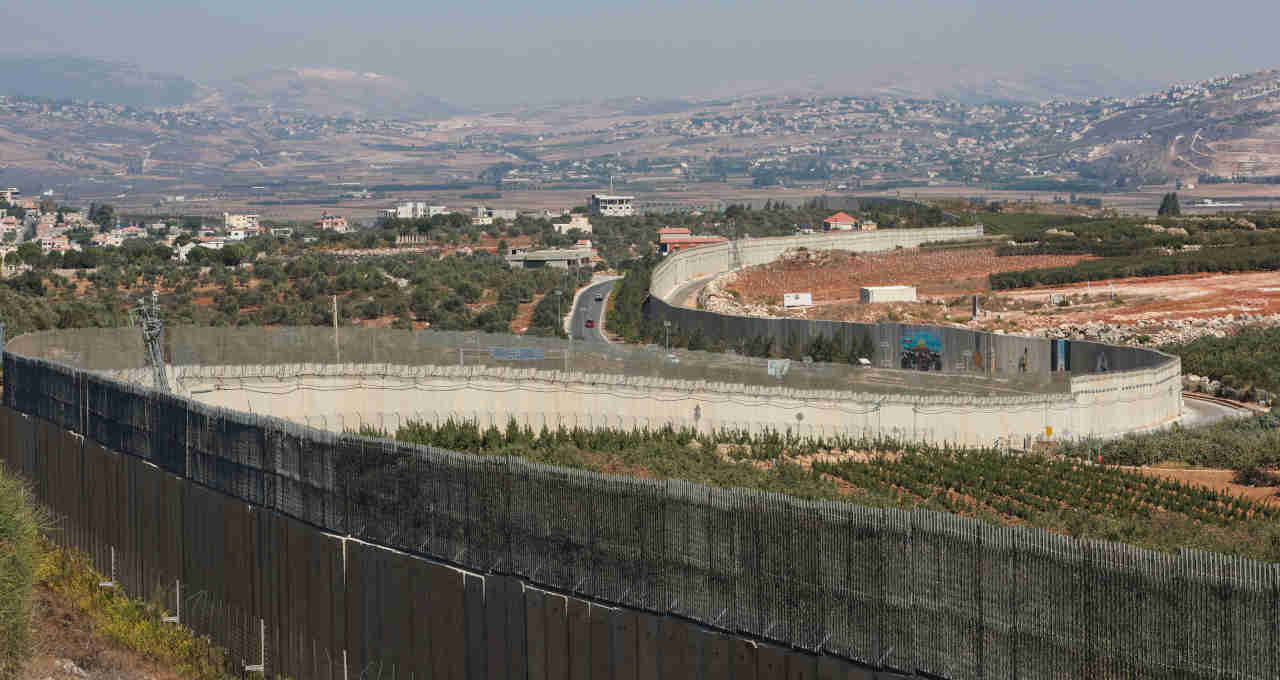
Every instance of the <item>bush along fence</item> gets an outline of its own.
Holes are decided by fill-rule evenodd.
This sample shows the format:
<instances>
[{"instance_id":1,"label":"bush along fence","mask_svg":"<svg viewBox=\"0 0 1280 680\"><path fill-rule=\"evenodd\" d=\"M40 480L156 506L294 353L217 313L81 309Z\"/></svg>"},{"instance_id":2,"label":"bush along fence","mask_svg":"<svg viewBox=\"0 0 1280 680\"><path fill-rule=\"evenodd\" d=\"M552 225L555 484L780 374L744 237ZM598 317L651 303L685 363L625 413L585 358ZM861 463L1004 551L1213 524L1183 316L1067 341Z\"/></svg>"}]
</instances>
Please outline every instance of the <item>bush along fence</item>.
<instances>
[{"instance_id":1,"label":"bush along fence","mask_svg":"<svg viewBox=\"0 0 1280 680\"><path fill-rule=\"evenodd\" d=\"M338 677L335 669L408 678L429 667L440 677L561 678L575 674L558 664L597 664L575 677L716 677L748 647L757 677L849 677L863 666L947 678L1272 678L1280 676L1280 570L1271 564L1196 552L1165 554L926 512L869 508L680 482L613 477L300 427L275 419L214 408L9 351L4 355L5 445L10 459L56 510L75 519L70 537L93 551L105 573L134 574L119 581L136 592L163 592L185 576L185 615L251 665L301 677ZM756 640L760 646L723 637L725 633Z\"/></svg>"}]
</instances>

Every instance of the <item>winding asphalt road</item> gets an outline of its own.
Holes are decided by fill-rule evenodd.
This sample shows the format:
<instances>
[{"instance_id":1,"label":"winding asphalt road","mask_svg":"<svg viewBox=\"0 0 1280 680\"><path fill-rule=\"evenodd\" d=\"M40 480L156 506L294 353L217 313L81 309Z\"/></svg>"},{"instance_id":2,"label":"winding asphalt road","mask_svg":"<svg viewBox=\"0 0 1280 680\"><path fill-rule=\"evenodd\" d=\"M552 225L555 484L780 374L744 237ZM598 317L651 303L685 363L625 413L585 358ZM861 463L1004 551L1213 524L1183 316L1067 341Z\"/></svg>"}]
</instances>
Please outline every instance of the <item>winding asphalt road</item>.
<instances>
[{"instance_id":1,"label":"winding asphalt road","mask_svg":"<svg viewBox=\"0 0 1280 680\"><path fill-rule=\"evenodd\" d=\"M1194 427L1202 425L1206 425L1226 419L1248 417L1254 414L1248 409L1184 396L1183 407L1183 415L1179 422L1182 427Z\"/></svg>"},{"instance_id":2,"label":"winding asphalt road","mask_svg":"<svg viewBox=\"0 0 1280 680\"><path fill-rule=\"evenodd\" d=\"M570 323L570 328L575 340L581 340L587 343L603 343L608 342L601 330L601 323L609 294L618 280L608 280L588 286L578 298L577 306L572 312ZM586 328L586 320L592 320L596 323L594 328ZM601 301L596 301L597 296L603 297Z\"/></svg>"}]
</instances>

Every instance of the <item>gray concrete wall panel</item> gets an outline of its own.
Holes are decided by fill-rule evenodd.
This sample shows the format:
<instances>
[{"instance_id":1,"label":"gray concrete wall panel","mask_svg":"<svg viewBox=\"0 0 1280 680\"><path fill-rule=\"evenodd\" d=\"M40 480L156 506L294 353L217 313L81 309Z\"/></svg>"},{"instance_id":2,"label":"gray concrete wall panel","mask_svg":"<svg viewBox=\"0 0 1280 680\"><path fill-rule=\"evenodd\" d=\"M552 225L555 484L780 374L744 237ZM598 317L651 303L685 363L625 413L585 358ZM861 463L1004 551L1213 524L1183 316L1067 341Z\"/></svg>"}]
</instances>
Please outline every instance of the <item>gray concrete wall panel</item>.
<instances>
[{"instance_id":1,"label":"gray concrete wall panel","mask_svg":"<svg viewBox=\"0 0 1280 680\"><path fill-rule=\"evenodd\" d=\"M788 651L782 648L770 645L760 645L757 650L757 672L756 676L758 680L785 680L787 676L787 661Z\"/></svg>"},{"instance_id":2,"label":"gray concrete wall panel","mask_svg":"<svg viewBox=\"0 0 1280 680\"><path fill-rule=\"evenodd\" d=\"M523 583L514 579L508 579L508 613L507 617L508 631L508 674L511 680L520 680L533 677L528 670L529 656L527 645L529 640L527 632L528 622L524 596L527 591Z\"/></svg>"},{"instance_id":3,"label":"gray concrete wall panel","mask_svg":"<svg viewBox=\"0 0 1280 680\"><path fill-rule=\"evenodd\" d=\"M591 606L589 602L570 597L567 601L567 606L569 665L569 680L590 680L592 657L594 652L592 643L593 639L591 621Z\"/></svg>"},{"instance_id":4,"label":"gray concrete wall panel","mask_svg":"<svg viewBox=\"0 0 1280 680\"><path fill-rule=\"evenodd\" d=\"M484 578L484 641L487 661L486 676L487 680L508 680L510 661L508 655L509 642L508 633L508 608L511 598L509 590L511 583L507 577L491 573Z\"/></svg>"},{"instance_id":5,"label":"gray concrete wall panel","mask_svg":"<svg viewBox=\"0 0 1280 680\"><path fill-rule=\"evenodd\" d=\"M486 578L479 575L464 572L464 597L466 644L466 676L468 680L487 680L489 673L487 660L489 655L486 638L485 598ZM414 559L406 555L405 560Z\"/></svg>"},{"instance_id":6,"label":"gray concrete wall panel","mask_svg":"<svg viewBox=\"0 0 1280 680\"><path fill-rule=\"evenodd\" d=\"M613 618L617 610L592 603L590 607L591 645L591 654L589 680L612 680L612 669L615 664L613 656L612 627Z\"/></svg>"},{"instance_id":7,"label":"gray concrete wall panel","mask_svg":"<svg viewBox=\"0 0 1280 680\"><path fill-rule=\"evenodd\" d=\"M669 678L687 678L694 677L694 660L689 658L689 626L683 621L669 617L660 618L660 632L659 653L660 677L665 680Z\"/></svg>"},{"instance_id":8,"label":"gray concrete wall panel","mask_svg":"<svg viewBox=\"0 0 1280 680\"><path fill-rule=\"evenodd\" d=\"M546 602L547 594L537 589L525 588L524 595L526 611L527 651L527 680L548 680L547 665Z\"/></svg>"},{"instance_id":9,"label":"gray concrete wall panel","mask_svg":"<svg viewBox=\"0 0 1280 680\"><path fill-rule=\"evenodd\" d=\"M743 639L733 639L730 643L730 651L731 671L733 680L751 680L757 678L758 670L758 647L755 642Z\"/></svg>"},{"instance_id":10,"label":"gray concrete wall panel","mask_svg":"<svg viewBox=\"0 0 1280 680\"><path fill-rule=\"evenodd\" d=\"M661 617L650 614L639 614L637 619L636 676L638 680L659 680L662 676L662 651Z\"/></svg>"},{"instance_id":11,"label":"gray concrete wall panel","mask_svg":"<svg viewBox=\"0 0 1280 680\"><path fill-rule=\"evenodd\" d=\"M568 600L565 596L552 593L544 593L544 606L543 612L544 616L546 675L547 680L559 678L569 678L571 652L569 646Z\"/></svg>"},{"instance_id":12,"label":"gray concrete wall panel","mask_svg":"<svg viewBox=\"0 0 1280 680\"><path fill-rule=\"evenodd\" d=\"M631 610L618 609L613 612L610 623L612 640L613 680L638 680L640 662L639 657L640 649L638 636L643 619L648 616Z\"/></svg>"}]
</instances>

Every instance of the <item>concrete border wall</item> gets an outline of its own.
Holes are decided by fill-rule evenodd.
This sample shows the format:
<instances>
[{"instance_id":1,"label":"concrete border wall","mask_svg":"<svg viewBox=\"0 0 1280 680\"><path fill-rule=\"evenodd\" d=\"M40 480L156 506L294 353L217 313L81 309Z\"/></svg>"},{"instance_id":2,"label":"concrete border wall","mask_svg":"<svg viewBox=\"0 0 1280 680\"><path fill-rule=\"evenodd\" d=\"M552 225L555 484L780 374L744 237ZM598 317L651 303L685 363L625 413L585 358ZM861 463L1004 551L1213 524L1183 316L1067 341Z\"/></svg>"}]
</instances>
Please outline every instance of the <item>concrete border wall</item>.
<instances>
[{"instance_id":1,"label":"concrete border wall","mask_svg":"<svg viewBox=\"0 0 1280 680\"><path fill-rule=\"evenodd\" d=\"M682 250L667 257L652 273L651 294L665 300L677 287L690 281L719 274L738 267L759 265L775 260L788 250L807 248L811 250L824 250L837 249L858 252L870 252L890 250L897 248L913 248L928 242L979 238L983 236L982 224L968 227L953 227L881 230L870 232L836 232L801 236L746 239Z\"/></svg>"},{"instance_id":2,"label":"concrete border wall","mask_svg":"<svg viewBox=\"0 0 1280 680\"><path fill-rule=\"evenodd\" d=\"M655 428L668 424L707 432L728 429L751 432L786 431L809 436L882 437L991 446L996 439L1021 446L1023 437L1053 427L1058 437L1072 436L1074 400L1069 394L986 397L855 393L613 376L478 367L289 365L285 366L176 367L174 381L197 400L215 407L249 410L336 432L369 425L392 432L410 420L439 423L449 419L505 427L509 420L532 427ZM964 419L938 416L968 414Z\"/></svg>"},{"instance_id":3,"label":"concrete border wall","mask_svg":"<svg viewBox=\"0 0 1280 680\"><path fill-rule=\"evenodd\" d=\"M1037 426L998 401L970 400L970 410L951 410L945 400L938 403L938 411L962 414L974 422L965 439L932 439L965 443L987 443L999 438L1065 438L1104 437L1165 426L1178 418L1182 411L1180 359L1154 350L1084 341L1066 341L983 332L960 328L899 324L866 324L819 320L742 317L687 308L669 297L683 284L734 269L769 262L791 248L838 249L866 252L919 245L924 242L981 237L982 226L972 227L904 230L755 239L690 249L671 255L654 269L645 313L685 333L699 333L708 343L723 340L732 344L754 338L767 339L782 347L809 343L814 337L840 338L848 351L865 335L875 343L874 364L881 367L998 376L1029 374L1050 378L1053 374L1069 375L1070 403L1051 415L1049 406ZM921 364L906 348L916 342L928 350ZM894 418L892 427L899 432L907 430L905 421ZM1007 418L992 417L992 409L1002 411ZM937 434L923 432L923 439Z\"/></svg>"}]
</instances>

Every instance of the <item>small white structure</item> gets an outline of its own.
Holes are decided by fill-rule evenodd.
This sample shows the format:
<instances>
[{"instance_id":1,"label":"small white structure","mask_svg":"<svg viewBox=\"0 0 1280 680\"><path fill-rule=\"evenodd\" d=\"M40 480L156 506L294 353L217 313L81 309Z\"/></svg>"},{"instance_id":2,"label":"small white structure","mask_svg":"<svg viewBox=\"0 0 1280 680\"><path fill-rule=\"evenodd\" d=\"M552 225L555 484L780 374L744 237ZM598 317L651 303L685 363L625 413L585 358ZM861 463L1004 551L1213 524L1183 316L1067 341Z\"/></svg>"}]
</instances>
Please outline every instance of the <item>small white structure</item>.
<instances>
[{"instance_id":1,"label":"small white structure","mask_svg":"<svg viewBox=\"0 0 1280 680\"><path fill-rule=\"evenodd\" d=\"M802 293L784 293L783 299L784 307L787 308L812 306L812 295L808 292Z\"/></svg>"},{"instance_id":2,"label":"small white structure","mask_svg":"<svg viewBox=\"0 0 1280 680\"><path fill-rule=\"evenodd\" d=\"M865 304L891 302L917 302L917 294L916 287L912 286L899 285L897 286L884 286L864 287L860 288L860 301Z\"/></svg>"},{"instance_id":3,"label":"small white structure","mask_svg":"<svg viewBox=\"0 0 1280 680\"><path fill-rule=\"evenodd\" d=\"M386 209L380 212L380 216L387 216L402 219L414 219L427 218L448 213L448 208L443 205L433 205L420 201L401 202L393 209Z\"/></svg>"},{"instance_id":4,"label":"small white structure","mask_svg":"<svg viewBox=\"0 0 1280 680\"><path fill-rule=\"evenodd\" d=\"M258 231L260 227L259 222L259 215L255 214L233 214L225 212L223 213L224 229L233 230Z\"/></svg>"},{"instance_id":5,"label":"small white structure","mask_svg":"<svg viewBox=\"0 0 1280 680\"><path fill-rule=\"evenodd\" d=\"M592 194L590 198L589 207L589 214L597 216L611 216L616 217L631 216L635 214L634 202L635 196L625 195Z\"/></svg>"},{"instance_id":6,"label":"small white structure","mask_svg":"<svg viewBox=\"0 0 1280 680\"><path fill-rule=\"evenodd\" d=\"M566 234L572 230L577 229L586 234L592 233L592 226L587 216L574 214L570 217L570 221L566 224L560 224L558 223L553 225L558 234Z\"/></svg>"}]
</instances>

